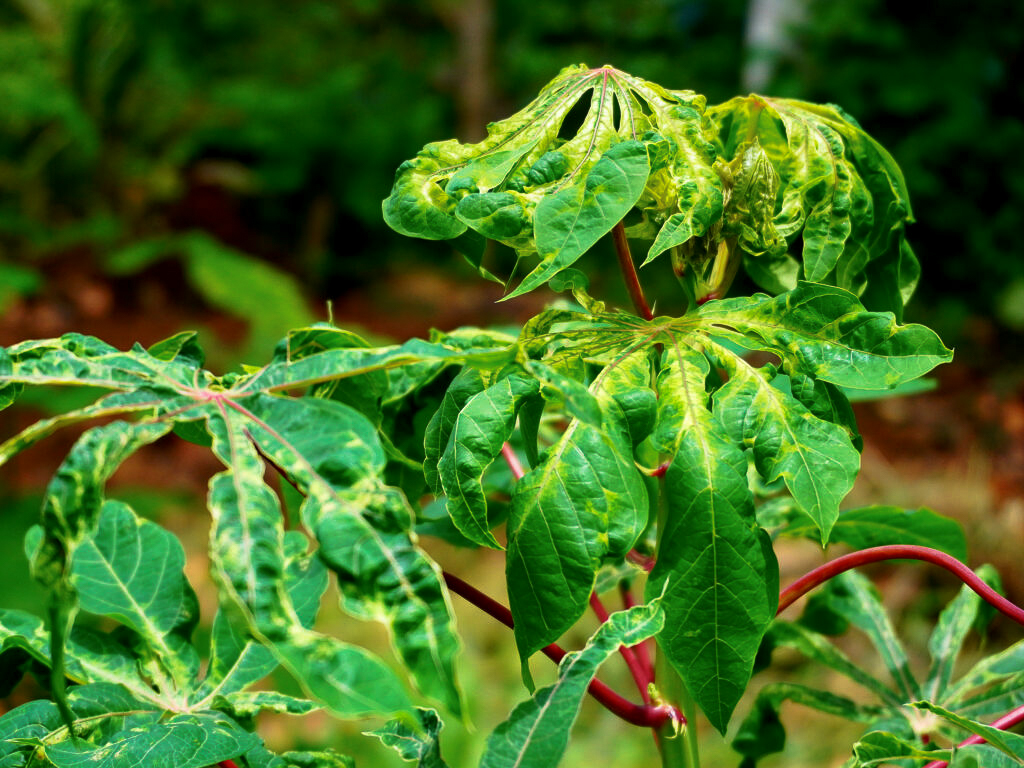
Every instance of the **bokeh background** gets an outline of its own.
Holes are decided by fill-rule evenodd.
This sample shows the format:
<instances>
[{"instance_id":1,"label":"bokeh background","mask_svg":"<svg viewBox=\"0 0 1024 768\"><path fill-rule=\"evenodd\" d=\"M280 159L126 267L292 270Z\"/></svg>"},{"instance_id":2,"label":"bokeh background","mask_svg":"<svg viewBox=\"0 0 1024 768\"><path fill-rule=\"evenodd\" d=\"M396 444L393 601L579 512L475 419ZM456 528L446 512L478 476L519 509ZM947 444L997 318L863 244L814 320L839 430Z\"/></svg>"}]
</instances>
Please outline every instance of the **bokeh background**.
<instances>
[{"instance_id":1,"label":"bokeh background","mask_svg":"<svg viewBox=\"0 0 1024 768\"><path fill-rule=\"evenodd\" d=\"M85 331L120 346L147 345L186 327L199 329L214 369L263 360L288 328L327 317L385 339L424 334L429 328L514 321L534 313L547 296L496 305L501 288L484 283L445 245L404 239L384 227L379 210L398 165L430 140L481 138L486 123L516 111L567 63L610 64L671 87L698 90L715 103L748 90L839 104L890 150L906 174L917 221L909 235L923 266L923 279L907 319L931 324L957 352L956 361L936 373L937 389L923 395L856 406L865 435L864 470L849 503L927 505L967 524L973 563L991 561L1001 568L1011 598L1024 599L1020 553L1024 540L1024 127L1022 123L1024 4L1014 0L935 0L926 7L880 0L553 0L527 5L513 0L0 0L0 343ZM163 447L157 461L130 464L114 479L120 494L182 534L194 554L194 581L204 579L202 498L212 465L184 445ZM446 747L452 766L472 765L482 737L523 695L509 636L459 605L468 638L466 687L478 696L475 730L453 723ZM64 434L0 469L0 569L19 608L37 601L20 558L20 538L37 513L39 492L75 436ZM644 765L653 746L588 705L565 765ZM923 568L879 572L891 605L911 634L923 632L953 585ZM356 728L309 717L300 723L267 720L264 731L275 744L348 743ZM0 415L3 439L33 418L69 406L76 394L48 392ZM833 722L797 739L799 765L839 763ZM500 595L501 563L437 547L439 557ZM785 576L821 560L820 550L793 550ZM343 632L382 646L385 639L338 617ZM400 765L396 758L371 749L362 765Z\"/></svg>"}]
</instances>

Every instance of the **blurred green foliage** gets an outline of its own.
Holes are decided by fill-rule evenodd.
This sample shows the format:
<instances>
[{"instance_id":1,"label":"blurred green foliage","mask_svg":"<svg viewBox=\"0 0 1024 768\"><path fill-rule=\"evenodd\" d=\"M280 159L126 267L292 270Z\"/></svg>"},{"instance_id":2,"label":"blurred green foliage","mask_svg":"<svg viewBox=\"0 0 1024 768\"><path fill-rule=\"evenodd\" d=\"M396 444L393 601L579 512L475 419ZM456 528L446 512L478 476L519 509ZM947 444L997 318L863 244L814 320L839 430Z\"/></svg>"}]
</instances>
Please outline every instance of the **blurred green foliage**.
<instances>
[{"instance_id":1,"label":"blurred green foliage","mask_svg":"<svg viewBox=\"0 0 1024 768\"><path fill-rule=\"evenodd\" d=\"M1024 39L1024 4L1010 0L983 0L969 5L953 0L935 0L924 10L911 4L869 0L809 0L807 18L795 35L793 52L781 62L773 88L778 94L838 103L854 115L897 159L907 178L917 222L908 233L922 264L923 277L917 304L953 306L986 316L995 310L1003 322L1024 330L1020 307L1007 299L1024 294L1024 260L1018 240L1020 213L1024 206L1024 157L1018 149L1024 142L1024 123L1020 118L1024 84L1019 75Z\"/></svg>"}]
</instances>

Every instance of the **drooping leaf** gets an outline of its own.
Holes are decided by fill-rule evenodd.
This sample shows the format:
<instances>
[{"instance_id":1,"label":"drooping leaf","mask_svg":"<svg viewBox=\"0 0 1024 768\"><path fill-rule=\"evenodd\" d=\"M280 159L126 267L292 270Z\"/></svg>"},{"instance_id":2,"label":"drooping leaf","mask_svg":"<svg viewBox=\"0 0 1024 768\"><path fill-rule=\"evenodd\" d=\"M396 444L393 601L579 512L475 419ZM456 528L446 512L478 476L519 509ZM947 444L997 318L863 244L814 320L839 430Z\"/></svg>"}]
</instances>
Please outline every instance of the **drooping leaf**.
<instances>
[{"instance_id":1,"label":"drooping leaf","mask_svg":"<svg viewBox=\"0 0 1024 768\"><path fill-rule=\"evenodd\" d=\"M498 455L514 429L518 411L524 400L538 395L539 385L535 379L512 375L499 381L471 397L455 418L447 445L437 467L442 488L447 497L447 509L456 527L469 539L479 545L498 549L502 547L490 531L487 513L487 502L483 487L483 474Z\"/></svg>"},{"instance_id":2,"label":"drooping leaf","mask_svg":"<svg viewBox=\"0 0 1024 768\"><path fill-rule=\"evenodd\" d=\"M412 512L401 493L380 483L385 459L372 425L359 414L341 403L324 400L293 401L260 395L250 398L242 408L248 431L264 454L272 458L308 496L301 509L305 524L319 542L321 556L338 577L345 610L361 618L385 620L395 647L420 689L444 702L455 713L462 711L454 671L454 658L460 646L438 566L415 544L411 536Z\"/></svg>"},{"instance_id":3,"label":"drooping leaf","mask_svg":"<svg viewBox=\"0 0 1024 768\"><path fill-rule=\"evenodd\" d=\"M649 599L662 594L668 627L657 640L713 726L723 731L748 682L760 641L774 614L777 597L777 566L767 535L756 524L753 500L746 478L747 460L708 411L705 383L710 367L704 355L681 347L670 351L658 379L659 399L658 425L654 431L656 444L671 456L663 490L667 508L655 566L645 589Z\"/></svg>"},{"instance_id":4,"label":"drooping leaf","mask_svg":"<svg viewBox=\"0 0 1024 768\"><path fill-rule=\"evenodd\" d=\"M849 434L840 426L817 418L799 402L771 384L765 369L755 369L741 358L719 347L714 350L716 358L729 374L729 380L714 394L714 410L727 434L738 444L750 446L757 472L769 483L782 479L797 503L819 528L823 545L828 541L830 531L839 514L839 504L852 487L860 467L859 455L851 442Z\"/></svg>"},{"instance_id":5,"label":"drooping leaf","mask_svg":"<svg viewBox=\"0 0 1024 768\"><path fill-rule=\"evenodd\" d=\"M605 368L590 387L603 407L602 429L575 419L539 465L526 474L515 487L509 521L506 572L517 643L523 663L532 653L557 639L585 611L600 565L605 558L625 555L646 525L647 493L632 457L632 445L625 417L614 395L629 383L632 366L646 367L645 355L631 355Z\"/></svg>"},{"instance_id":6,"label":"drooping leaf","mask_svg":"<svg viewBox=\"0 0 1024 768\"><path fill-rule=\"evenodd\" d=\"M665 616L658 603L654 602L612 614L601 626L581 651L570 653L560 662L558 680L553 684L537 691L531 698L518 705L507 720L498 726L489 738L480 768L506 768L511 765L526 768L553 768L560 762L569 739L569 732L577 716L587 688L601 664L617 651L620 645L631 646L657 634L665 625Z\"/></svg>"},{"instance_id":7,"label":"drooping leaf","mask_svg":"<svg viewBox=\"0 0 1024 768\"><path fill-rule=\"evenodd\" d=\"M208 672L194 698L196 706L202 706L216 696L243 690L249 685L263 678L279 665L271 650L253 639L232 622L229 609L222 608L214 618L211 636L210 659ZM307 554L308 541L301 533L290 531L285 534L285 586L300 622L305 628L311 628L319 609L320 600L327 587L327 571L322 561L315 553Z\"/></svg>"},{"instance_id":8,"label":"drooping leaf","mask_svg":"<svg viewBox=\"0 0 1024 768\"><path fill-rule=\"evenodd\" d=\"M425 431L424 444L424 473L428 486L437 497L444 494L438 471L438 464L447 446L458 415L471 397L483 390L486 386L482 374L476 368L466 367L457 374L446 391L439 408L432 417Z\"/></svg>"}]
</instances>

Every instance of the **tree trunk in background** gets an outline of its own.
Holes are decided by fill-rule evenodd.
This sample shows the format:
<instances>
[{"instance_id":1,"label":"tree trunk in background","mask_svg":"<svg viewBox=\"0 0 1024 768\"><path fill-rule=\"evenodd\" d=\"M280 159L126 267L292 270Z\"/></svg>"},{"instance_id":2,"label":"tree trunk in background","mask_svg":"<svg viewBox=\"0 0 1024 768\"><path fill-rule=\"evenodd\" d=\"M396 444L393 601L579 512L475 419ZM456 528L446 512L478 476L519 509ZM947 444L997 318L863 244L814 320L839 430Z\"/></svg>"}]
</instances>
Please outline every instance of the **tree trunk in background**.
<instances>
[{"instance_id":1,"label":"tree trunk in background","mask_svg":"<svg viewBox=\"0 0 1024 768\"><path fill-rule=\"evenodd\" d=\"M436 11L445 25L453 33L455 46L454 71L452 80L453 94L457 110L457 135L462 142L477 142L486 135L485 125L492 119L493 93L492 59L493 45L494 10L493 0L466 0L455 2L443 0L435 4Z\"/></svg>"},{"instance_id":2,"label":"tree trunk in background","mask_svg":"<svg viewBox=\"0 0 1024 768\"><path fill-rule=\"evenodd\" d=\"M779 59L784 55L792 52L795 47L792 30L806 18L806 0L749 0L745 38L745 60L742 73L742 86L749 91L760 92L767 88L774 78Z\"/></svg>"}]
</instances>

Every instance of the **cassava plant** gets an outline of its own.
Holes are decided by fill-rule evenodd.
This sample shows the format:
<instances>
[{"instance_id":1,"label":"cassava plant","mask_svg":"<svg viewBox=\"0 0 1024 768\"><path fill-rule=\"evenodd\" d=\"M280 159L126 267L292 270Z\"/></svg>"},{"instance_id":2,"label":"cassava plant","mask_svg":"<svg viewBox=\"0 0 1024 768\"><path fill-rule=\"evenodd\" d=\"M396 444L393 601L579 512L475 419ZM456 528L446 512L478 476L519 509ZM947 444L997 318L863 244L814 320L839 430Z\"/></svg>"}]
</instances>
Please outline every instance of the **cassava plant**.
<instances>
[{"instance_id":1,"label":"cassava plant","mask_svg":"<svg viewBox=\"0 0 1024 768\"><path fill-rule=\"evenodd\" d=\"M0 446L1 462L65 426L102 419L82 434L46 489L41 519L25 536L30 571L50 597L43 617L9 609L0 613L3 681L9 689L27 671L46 682L52 695L0 716L0 766L346 766L343 749L272 755L255 731L260 711L302 714L320 708L342 718L385 717L373 736L423 768L441 767L441 716L465 717L457 670L460 642L450 604L454 593L512 627L528 693L487 739L482 768L558 765L585 693L640 729L653 729L662 766L699 766L698 716L724 733L759 661L783 645L852 678L876 699L865 703L788 682L762 688L732 741L746 766L783 747L780 702L793 700L866 725L847 765L1007 766L1024 764L1024 739L1005 730L1024 718L1024 642L986 658L955 681L952 668L967 633L991 618L981 598L1023 624L1024 612L998 595L991 570L970 571L960 526L930 511L877 507L840 511L859 471L859 437L848 395L897 392L952 356L932 330L901 322L919 267L903 233L911 214L903 178L891 157L839 108L751 95L711 107L693 91L672 91L609 67L564 69L523 111L490 126L482 143L433 143L400 167L383 216L401 234L452 242L483 275L486 240L510 245L528 270L506 299L547 286L571 295L528 321L517 334L467 327L381 348L329 323L296 329L278 345L269 363L222 375L208 372L194 333L123 352L81 334L15 344L0 356L0 397L9 405L26 386L76 385L103 391L94 404L38 422ZM209 481L209 565L220 603L206 641L199 642L197 598L183 572L184 550L172 534L105 494L106 482L129 455L172 434L210 449L225 467ZM871 584L852 568L885 559L921 559L950 570L968 586L942 614L928 647L934 663L924 676L914 673ZM461 546L504 550L508 608L457 574L444 573L429 554L435 536ZM315 623L331 573L346 614L386 624L402 676L372 651L326 635ZM855 548L781 590L773 541L803 536ZM618 310L589 295L589 277L572 265L609 235L633 306ZM825 636L850 624L868 634L894 679L871 678ZM675 274L680 287L674 314L657 314L648 303L630 252L645 248L644 275ZM618 652L639 689L629 699L595 678L600 665ZM539 651L559 662L555 683L535 690L527 661ZM599 625L582 648L568 652L558 644L590 609ZM775 621L775 614L826 581L799 621ZM725 298L740 269L767 293ZM298 684L285 693L262 681L279 666ZM565 119L575 107L583 116L575 132ZM609 614L609 595L624 608Z\"/></svg>"}]
</instances>

